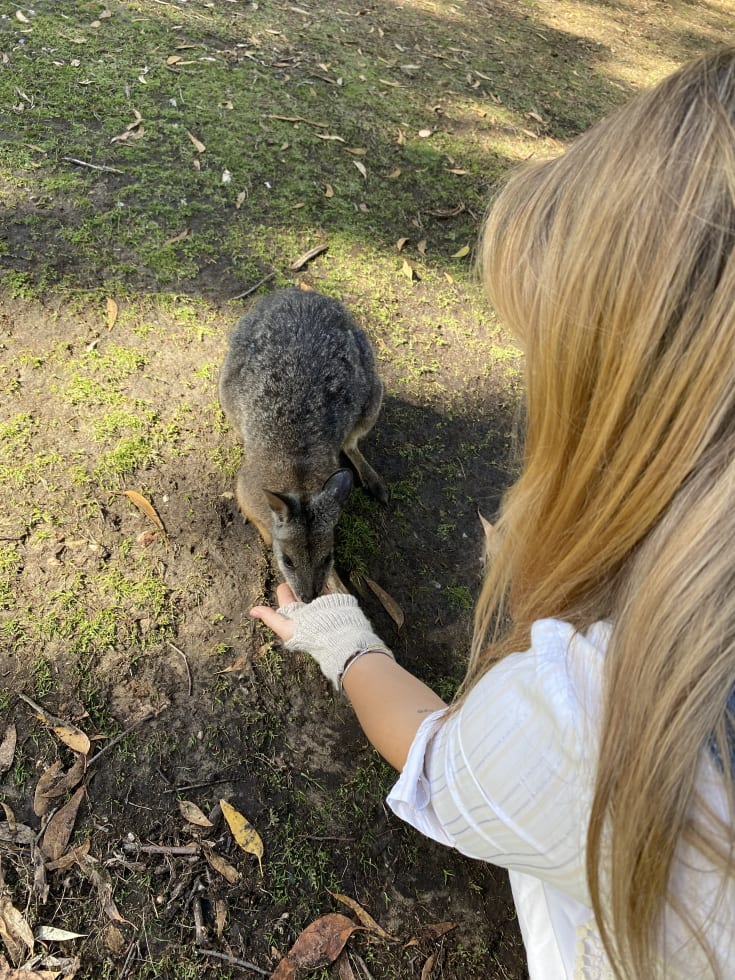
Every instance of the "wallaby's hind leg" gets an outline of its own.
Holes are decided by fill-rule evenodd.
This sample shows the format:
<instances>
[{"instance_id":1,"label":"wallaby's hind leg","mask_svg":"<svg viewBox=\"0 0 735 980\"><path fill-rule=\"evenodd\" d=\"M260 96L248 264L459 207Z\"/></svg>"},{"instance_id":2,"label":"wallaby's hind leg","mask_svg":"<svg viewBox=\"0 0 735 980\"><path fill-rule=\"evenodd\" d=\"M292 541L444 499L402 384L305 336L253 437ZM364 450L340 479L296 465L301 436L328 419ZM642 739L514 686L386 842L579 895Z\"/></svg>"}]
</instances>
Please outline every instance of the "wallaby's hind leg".
<instances>
[{"instance_id":1,"label":"wallaby's hind leg","mask_svg":"<svg viewBox=\"0 0 735 980\"><path fill-rule=\"evenodd\" d=\"M358 441L372 429L380 411L382 401L383 389L382 381L376 378L370 401L366 407L365 412L352 431L348 435L343 445L342 449L355 468L362 483L370 493L374 497L382 503L387 503L388 499L387 488L380 477L367 461L358 446Z\"/></svg>"},{"instance_id":2,"label":"wallaby's hind leg","mask_svg":"<svg viewBox=\"0 0 735 980\"><path fill-rule=\"evenodd\" d=\"M242 478L239 477L236 488L236 497L239 508L245 520L252 522L267 547L271 547L272 543L272 535L271 528L262 523L262 519L255 514L249 502L244 489Z\"/></svg>"}]
</instances>

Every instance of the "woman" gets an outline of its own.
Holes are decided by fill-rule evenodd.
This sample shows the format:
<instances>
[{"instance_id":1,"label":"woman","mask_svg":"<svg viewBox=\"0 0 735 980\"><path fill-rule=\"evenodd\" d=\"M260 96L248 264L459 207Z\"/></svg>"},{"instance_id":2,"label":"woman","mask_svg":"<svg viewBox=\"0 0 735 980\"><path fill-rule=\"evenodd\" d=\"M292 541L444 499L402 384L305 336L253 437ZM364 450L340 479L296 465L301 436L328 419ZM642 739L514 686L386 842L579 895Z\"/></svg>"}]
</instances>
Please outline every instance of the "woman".
<instances>
[{"instance_id":1,"label":"woman","mask_svg":"<svg viewBox=\"0 0 735 980\"><path fill-rule=\"evenodd\" d=\"M402 774L388 800L395 811L423 832L472 856L508 867L533 979L735 977L735 728L735 89L735 48L710 54L677 72L577 139L560 159L532 164L513 176L491 209L483 237L483 272L494 308L516 334L526 354L527 428L523 471L502 504L498 544L477 605L472 656L463 689L450 708L396 663L349 596L327 596L302 606L281 586L279 612L259 606L251 612L274 629L290 648L308 651L347 694L369 739Z\"/></svg>"}]
</instances>

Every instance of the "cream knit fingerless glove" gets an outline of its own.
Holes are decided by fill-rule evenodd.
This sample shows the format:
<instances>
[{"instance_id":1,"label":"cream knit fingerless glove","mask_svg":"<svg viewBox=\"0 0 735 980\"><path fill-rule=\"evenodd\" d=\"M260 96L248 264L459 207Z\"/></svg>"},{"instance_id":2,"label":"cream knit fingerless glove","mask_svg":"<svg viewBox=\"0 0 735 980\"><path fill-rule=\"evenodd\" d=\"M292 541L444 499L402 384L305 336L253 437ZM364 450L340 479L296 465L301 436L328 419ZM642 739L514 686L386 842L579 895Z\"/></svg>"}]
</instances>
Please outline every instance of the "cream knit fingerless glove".
<instances>
[{"instance_id":1,"label":"cream knit fingerless glove","mask_svg":"<svg viewBox=\"0 0 735 980\"><path fill-rule=\"evenodd\" d=\"M391 651L373 631L369 621L362 612L354 596L342 593L333 593L317 598L308 604L295 602L278 609L279 613L292 621L294 625L294 635L285 645L288 650L306 652L314 658L324 674L337 690L341 690L341 683L346 669L359 656L367 652L380 652L396 660Z\"/></svg>"}]
</instances>

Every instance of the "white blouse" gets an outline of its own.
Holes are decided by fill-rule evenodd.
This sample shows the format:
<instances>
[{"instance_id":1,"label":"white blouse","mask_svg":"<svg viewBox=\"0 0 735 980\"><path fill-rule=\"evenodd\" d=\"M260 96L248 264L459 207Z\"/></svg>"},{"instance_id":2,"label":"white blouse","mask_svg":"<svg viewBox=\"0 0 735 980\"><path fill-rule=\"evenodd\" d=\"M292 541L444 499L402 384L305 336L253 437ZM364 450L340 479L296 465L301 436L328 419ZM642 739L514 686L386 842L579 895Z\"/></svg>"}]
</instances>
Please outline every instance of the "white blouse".
<instances>
[{"instance_id":1,"label":"white blouse","mask_svg":"<svg viewBox=\"0 0 735 980\"><path fill-rule=\"evenodd\" d=\"M458 711L442 725L442 710L427 717L415 737L403 772L387 798L391 810L422 833L469 856L508 868L532 980L607 980L614 977L596 926L587 887L585 867L586 836L594 786L604 655L612 627L599 622L582 636L569 623L548 619L534 623L529 651L508 656L481 678ZM725 978L735 978L735 887L723 897L717 890L722 883L699 855L686 850L674 871L674 886L688 907L699 908L709 941L714 945ZM690 942L674 912L668 909L664 923L667 980L690 980L713 976L702 953ZM723 815L726 811L714 765L708 759L702 761L706 797Z\"/></svg>"}]
</instances>

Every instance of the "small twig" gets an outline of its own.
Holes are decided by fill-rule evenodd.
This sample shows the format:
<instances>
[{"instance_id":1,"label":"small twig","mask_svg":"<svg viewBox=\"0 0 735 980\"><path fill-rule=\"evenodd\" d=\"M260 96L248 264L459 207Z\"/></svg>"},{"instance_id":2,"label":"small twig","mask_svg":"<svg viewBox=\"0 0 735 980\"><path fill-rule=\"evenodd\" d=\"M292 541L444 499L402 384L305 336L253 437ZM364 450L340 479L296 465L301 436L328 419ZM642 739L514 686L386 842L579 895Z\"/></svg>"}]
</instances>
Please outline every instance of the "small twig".
<instances>
[{"instance_id":1,"label":"small twig","mask_svg":"<svg viewBox=\"0 0 735 980\"><path fill-rule=\"evenodd\" d=\"M231 298L234 300L242 299L247 297L253 293L263 285L273 279L276 274L274 270L250 288Z\"/></svg>"},{"instance_id":2,"label":"small twig","mask_svg":"<svg viewBox=\"0 0 735 980\"><path fill-rule=\"evenodd\" d=\"M186 667L188 682L188 696L191 696L192 692L192 677L187 657L183 651L176 646L169 640L168 643L171 648L183 658Z\"/></svg>"},{"instance_id":3,"label":"small twig","mask_svg":"<svg viewBox=\"0 0 735 980\"><path fill-rule=\"evenodd\" d=\"M91 163L70 156L66 156L62 158L65 161L94 170L119 174L124 174L124 171L119 169L104 165L98 165Z\"/></svg>"},{"instance_id":4,"label":"small twig","mask_svg":"<svg viewBox=\"0 0 735 980\"><path fill-rule=\"evenodd\" d=\"M233 777L229 776L230 777L223 777L209 781L192 784L174 786L169 789L164 789L162 793L182 792L209 787L232 781Z\"/></svg>"},{"instance_id":5,"label":"small twig","mask_svg":"<svg viewBox=\"0 0 735 980\"><path fill-rule=\"evenodd\" d=\"M199 845L172 846L156 845L139 845L127 842L123 844L123 849L130 852L151 854L155 854L177 856L192 856L200 853L200 849Z\"/></svg>"},{"instance_id":6,"label":"small twig","mask_svg":"<svg viewBox=\"0 0 735 980\"><path fill-rule=\"evenodd\" d=\"M374 980L373 976L370 972L365 962L362 957L358 954L353 952L354 959L358 964L364 973L367 980Z\"/></svg>"},{"instance_id":7,"label":"small twig","mask_svg":"<svg viewBox=\"0 0 735 980\"><path fill-rule=\"evenodd\" d=\"M193 897L193 911L195 927L195 943L198 947L202 945L208 940L207 930L205 925L201 899L198 894Z\"/></svg>"},{"instance_id":8,"label":"small twig","mask_svg":"<svg viewBox=\"0 0 735 980\"><path fill-rule=\"evenodd\" d=\"M264 976L270 976L272 971L265 970L248 961L243 960L212 950L197 948L195 951L201 954L219 959L231 965L240 967L257 973Z\"/></svg>"},{"instance_id":9,"label":"small twig","mask_svg":"<svg viewBox=\"0 0 735 980\"><path fill-rule=\"evenodd\" d=\"M102 755L117 744L136 728L148 721L156 717L161 711L157 712L152 712L139 719L110 741L97 752L87 763L87 769L96 763Z\"/></svg>"}]
</instances>

